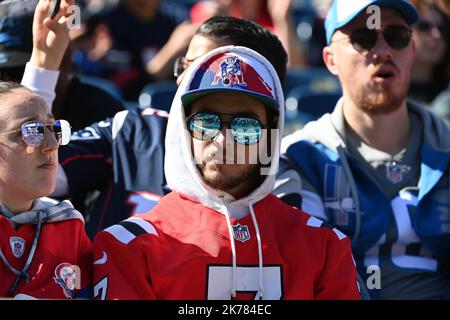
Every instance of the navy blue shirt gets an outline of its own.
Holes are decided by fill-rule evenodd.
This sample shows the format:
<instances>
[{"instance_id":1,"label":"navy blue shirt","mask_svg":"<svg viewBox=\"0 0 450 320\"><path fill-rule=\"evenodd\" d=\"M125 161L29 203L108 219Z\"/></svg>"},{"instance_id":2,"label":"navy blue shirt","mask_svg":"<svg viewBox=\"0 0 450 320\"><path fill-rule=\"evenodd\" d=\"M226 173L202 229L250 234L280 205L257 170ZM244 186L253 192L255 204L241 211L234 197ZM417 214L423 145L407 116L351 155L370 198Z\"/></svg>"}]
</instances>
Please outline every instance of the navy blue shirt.
<instances>
[{"instance_id":1,"label":"navy blue shirt","mask_svg":"<svg viewBox=\"0 0 450 320\"><path fill-rule=\"evenodd\" d=\"M69 145L61 147L59 153L59 160L67 176L69 188L70 197L78 198L91 191L100 190L100 195L86 216L86 230L91 239L99 231L123 220L134 214L141 214L149 211L158 202L159 198L170 191L166 184L164 173L164 139L168 116L167 112L151 109L139 109L119 112L115 117L94 124L82 130L75 132Z\"/></svg>"}]
</instances>

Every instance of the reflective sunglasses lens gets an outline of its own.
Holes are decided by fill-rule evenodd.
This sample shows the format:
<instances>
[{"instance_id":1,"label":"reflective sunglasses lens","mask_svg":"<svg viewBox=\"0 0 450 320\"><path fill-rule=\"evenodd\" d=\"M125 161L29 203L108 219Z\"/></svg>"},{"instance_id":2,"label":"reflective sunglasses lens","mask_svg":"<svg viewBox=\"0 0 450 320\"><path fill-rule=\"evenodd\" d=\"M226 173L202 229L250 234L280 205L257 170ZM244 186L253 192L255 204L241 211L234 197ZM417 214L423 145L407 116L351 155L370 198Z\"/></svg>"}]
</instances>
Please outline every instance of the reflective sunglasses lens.
<instances>
[{"instance_id":1,"label":"reflective sunglasses lens","mask_svg":"<svg viewBox=\"0 0 450 320\"><path fill-rule=\"evenodd\" d=\"M66 145L70 142L71 132L71 128L69 122L65 120L56 120L53 124L53 133L56 139L60 145Z\"/></svg>"},{"instance_id":2,"label":"reflective sunglasses lens","mask_svg":"<svg viewBox=\"0 0 450 320\"><path fill-rule=\"evenodd\" d=\"M350 36L350 39L353 46L356 51L360 52L372 49L375 45L377 41L377 33L375 30L365 29L360 29L352 32Z\"/></svg>"},{"instance_id":3,"label":"reflective sunglasses lens","mask_svg":"<svg viewBox=\"0 0 450 320\"><path fill-rule=\"evenodd\" d=\"M389 26L384 29L383 34L384 37L386 41L392 48L397 49L401 49L405 48L409 45L411 38L411 31L409 28L402 26Z\"/></svg>"},{"instance_id":4,"label":"reflective sunglasses lens","mask_svg":"<svg viewBox=\"0 0 450 320\"><path fill-rule=\"evenodd\" d=\"M44 138L44 127L42 123L38 122L27 122L22 125L21 130L23 139L25 143L29 146L38 147Z\"/></svg>"},{"instance_id":5,"label":"reflective sunglasses lens","mask_svg":"<svg viewBox=\"0 0 450 320\"><path fill-rule=\"evenodd\" d=\"M262 126L260 122L256 119L244 117L238 117L234 118L231 124L231 131L235 141L238 143L248 145L258 143L261 137L262 133Z\"/></svg>"},{"instance_id":6,"label":"reflective sunglasses lens","mask_svg":"<svg viewBox=\"0 0 450 320\"><path fill-rule=\"evenodd\" d=\"M191 136L197 139L205 141L209 141L213 139L217 136L220 131L221 125L221 121L219 116L215 114L203 113L197 113L193 117L189 119L188 128Z\"/></svg>"}]
</instances>

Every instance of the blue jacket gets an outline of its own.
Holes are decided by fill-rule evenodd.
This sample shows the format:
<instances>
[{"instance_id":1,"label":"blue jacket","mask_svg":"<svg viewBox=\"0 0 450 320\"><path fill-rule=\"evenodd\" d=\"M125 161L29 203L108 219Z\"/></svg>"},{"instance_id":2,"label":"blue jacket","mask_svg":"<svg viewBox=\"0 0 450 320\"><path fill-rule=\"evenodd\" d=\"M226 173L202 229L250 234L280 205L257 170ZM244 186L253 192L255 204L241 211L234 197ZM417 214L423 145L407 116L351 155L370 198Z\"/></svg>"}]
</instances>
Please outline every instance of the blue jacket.
<instances>
[{"instance_id":1,"label":"blue jacket","mask_svg":"<svg viewBox=\"0 0 450 320\"><path fill-rule=\"evenodd\" d=\"M332 114L327 114L317 121L308 124L301 130L285 138L282 145L283 158L277 180L275 193L306 212L322 218L338 228L352 239L352 248L360 275L365 279L371 275L367 273L367 266L380 266L380 253L389 250L392 264L397 268L408 270L422 270L426 272L438 272L449 261L450 251L450 221L449 206L450 190L449 186L450 130L429 112L418 106L408 104L408 112L416 113L422 121L424 130L423 138L420 181L418 185L403 189L394 197L389 199L385 195L366 173L356 158L349 154L345 144L337 129L344 126L341 100ZM393 219L396 230L387 229ZM377 292L370 289L370 295L376 299Z\"/></svg>"}]
</instances>

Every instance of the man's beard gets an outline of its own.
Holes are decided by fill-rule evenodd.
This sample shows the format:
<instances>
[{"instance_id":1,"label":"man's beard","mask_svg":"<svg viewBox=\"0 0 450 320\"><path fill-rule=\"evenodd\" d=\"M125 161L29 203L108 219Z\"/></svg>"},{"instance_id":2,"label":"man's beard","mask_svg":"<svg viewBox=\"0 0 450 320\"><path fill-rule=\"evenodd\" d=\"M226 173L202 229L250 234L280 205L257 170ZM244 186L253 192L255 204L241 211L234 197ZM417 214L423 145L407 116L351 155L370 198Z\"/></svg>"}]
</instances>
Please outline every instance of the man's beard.
<instances>
[{"instance_id":1,"label":"man's beard","mask_svg":"<svg viewBox=\"0 0 450 320\"><path fill-rule=\"evenodd\" d=\"M204 164L197 166L203 179L206 183L208 185L214 189L225 191L232 190L241 185L246 184L249 190L250 189L254 188L261 183L262 177L260 173L261 168L261 164L255 164L247 166L246 170L235 175L234 176L226 175L218 168L213 176L206 176L203 172Z\"/></svg>"},{"instance_id":2,"label":"man's beard","mask_svg":"<svg viewBox=\"0 0 450 320\"><path fill-rule=\"evenodd\" d=\"M355 102L358 107L364 111L370 114L389 114L399 109L402 105L408 93L409 87L410 86L406 86L400 91L395 92L391 91L375 90L371 88L365 90L360 94L355 95Z\"/></svg>"}]
</instances>

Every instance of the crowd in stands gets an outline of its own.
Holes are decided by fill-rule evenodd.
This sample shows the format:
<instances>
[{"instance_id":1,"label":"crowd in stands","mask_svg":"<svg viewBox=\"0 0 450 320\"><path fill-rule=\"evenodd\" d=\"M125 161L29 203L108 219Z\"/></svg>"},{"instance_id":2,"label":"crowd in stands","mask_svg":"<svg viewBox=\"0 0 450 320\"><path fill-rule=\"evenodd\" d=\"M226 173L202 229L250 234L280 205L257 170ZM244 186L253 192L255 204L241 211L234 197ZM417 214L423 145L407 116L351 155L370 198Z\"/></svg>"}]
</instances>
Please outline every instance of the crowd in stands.
<instances>
[{"instance_id":1,"label":"crowd in stands","mask_svg":"<svg viewBox=\"0 0 450 320\"><path fill-rule=\"evenodd\" d=\"M70 130L57 119L69 120L73 134L71 142L60 139L46 152L43 134L38 144L26 141L26 153L58 154L59 163L52 173L53 182L27 200L27 205L42 196L72 200L70 224L85 219L87 236L92 240L101 231L95 252L96 258L109 246L121 247L127 240L114 228L120 224L136 237L145 232L152 233L147 223L160 223L154 217L138 222L124 219L151 211L162 199L195 211L198 207L174 192L188 188L208 210L218 210L225 198L216 195L212 189L224 190L235 196L230 203L250 197L244 208L253 214L253 190L261 192L261 198L287 208L297 207L343 229L333 229L340 240L350 237L345 242L347 281L354 276L349 247L353 250L359 275L369 256L377 250L413 250L420 258L432 260L437 266L424 263L431 273L416 270L408 274L388 268L388 284L414 282L418 293L412 298L423 299L450 296L446 259L424 249L423 242L440 253L447 250L447 245L440 242L444 236L423 222L418 227L422 233L417 236L400 249L393 233L394 221L378 215L371 199L397 219L397 207L421 204L420 212L433 212L426 217L441 228L448 226L438 212L442 194L422 183L425 164L435 170L428 177L448 194L448 165L434 157L447 146L446 132L450 129L450 4L445 0L409 0L418 12L408 4L400 5L399 12L384 11L382 16L397 23L375 33L375 44L368 41L371 30L355 28L365 14L357 10L348 22L327 21L338 0L301 0L77 0L81 15L80 26L59 37L68 40L63 50L58 50L58 41L46 52L36 35L35 10L38 0L0 0L0 81L22 82L23 88L8 84L0 94L11 100L11 92L17 92L40 105L37 126L46 126L45 103L51 107L52 130ZM180 126L187 125L195 145L195 122L217 120L215 139L222 128L227 107L235 113L229 124L241 116L259 130L284 128L274 147L277 161L268 163L277 167L280 153L280 170L276 179L253 176L252 185L240 175L241 187L236 196L231 187L217 186L203 175L189 174L192 165L183 148ZM174 100L177 90L188 96L196 85L202 86L203 64L217 67L223 54L235 54L256 70L257 90L237 76L233 81L244 82L253 98L265 86L282 90L264 101L264 121L242 114L227 98L249 102L238 92L228 93L219 92L207 97L217 97L217 110L210 110L194 101L188 105ZM377 81L384 84L397 76L405 90L405 97L394 97L398 110L389 109L390 101L378 101L372 91L363 96L370 85L356 75L364 76L362 58L368 51L378 59L389 60L376 72ZM353 286L342 298L392 299L408 297L393 285L380 295L371 291L361 292ZM243 218L232 210L220 226L233 238L230 220ZM167 175L165 164L185 160L175 178ZM263 297L261 248L257 248L260 284L255 295ZM57 68L35 57L49 58L53 52L61 52ZM130 287L132 297L157 297L152 288L144 295ZM388 52L376 47L378 41L396 53L397 68ZM378 126L400 133L393 139L374 129ZM231 296L236 297L235 273L239 274L234 260ZM309 227L322 227L322 221L305 218ZM177 142L178 154L166 149L171 140ZM183 179L184 174L197 184L194 192ZM392 114L400 120L398 124L380 118ZM309 293L293 291L289 297L307 297ZM207 59L205 54L222 46L240 46L215 51ZM270 190L258 190L265 180L272 184ZM277 78L270 85L258 73ZM83 233L86 250L93 254L90 242ZM233 133L236 144L248 144L237 135ZM379 106L379 113L364 110L373 105ZM342 40L348 50L331 45ZM121 297L123 282L112 296ZM336 297L328 287L323 297ZM172 291L165 297L186 297ZM20 130L23 137L29 129L25 123ZM434 296L421 289L432 286ZM40 206L31 211L39 218ZM449 127L436 122L438 117L444 120ZM427 158L420 158L423 144ZM206 200L212 193L214 197L212 205ZM421 202L428 191L433 195ZM166 128L170 135L164 144ZM428 128L434 134L429 142Z\"/></svg>"}]
</instances>

